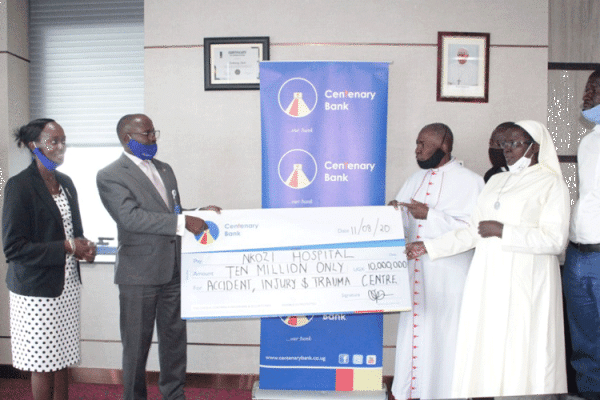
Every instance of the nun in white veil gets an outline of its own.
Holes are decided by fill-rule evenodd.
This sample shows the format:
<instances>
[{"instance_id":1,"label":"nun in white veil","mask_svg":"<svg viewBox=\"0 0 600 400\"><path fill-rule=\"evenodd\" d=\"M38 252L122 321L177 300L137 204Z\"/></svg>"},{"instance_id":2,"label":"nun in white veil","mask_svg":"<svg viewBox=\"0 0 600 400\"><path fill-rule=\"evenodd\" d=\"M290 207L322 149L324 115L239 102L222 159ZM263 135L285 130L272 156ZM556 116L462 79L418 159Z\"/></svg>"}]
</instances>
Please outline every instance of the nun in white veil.
<instances>
[{"instance_id":1,"label":"nun in white veil","mask_svg":"<svg viewBox=\"0 0 600 400\"><path fill-rule=\"evenodd\" d=\"M470 227L451 232L435 239L407 244L407 257L413 258L427 252L432 260L476 248L466 281L459 323L452 396L462 398L567 393L561 283L558 256L567 245L570 207L568 191L563 179L552 138L544 125L535 121L520 121L506 132L506 141L502 144L509 171L495 175L488 181L478 199Z\"/></svg>"}]
</instances>

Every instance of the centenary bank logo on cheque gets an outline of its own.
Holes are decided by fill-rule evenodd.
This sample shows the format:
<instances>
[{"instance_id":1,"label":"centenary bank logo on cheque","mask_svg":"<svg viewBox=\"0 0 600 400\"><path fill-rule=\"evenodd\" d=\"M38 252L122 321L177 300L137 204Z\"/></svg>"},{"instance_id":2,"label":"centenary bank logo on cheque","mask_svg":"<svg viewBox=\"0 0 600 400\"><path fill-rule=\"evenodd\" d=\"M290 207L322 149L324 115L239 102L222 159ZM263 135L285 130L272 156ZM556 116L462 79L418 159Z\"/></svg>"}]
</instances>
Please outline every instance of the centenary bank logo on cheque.
<instances>
[{"instance_id":1,"label":"centenary bank logo on cheque","mask_svg":"<svg viewBox=\"0 0 600 400\"><path fill-rule=\"evenodd\" d=\"M205 222L209 228L203 232L199 234L195 235L195 239L202 245L208 245L212 244L216 240L217 240L219 236L219 231L220 233L218 226L214 222L210 221L205 221Z\"/></svg>"},{"instance_id":2,"label":"centenary bank logo on cheque","mask_svg":"<svg viewBox=\"0 0 600 400\"><path fill-rule=\"evenodd\" d=\"M196 235L195 236L196 241L202 245L209 245L218 239L219 235L226 236L243 236L244 231L248 231L249 234L258 228L258 223L226 223L222 226L223 230L222 233L216 223L209 221L205 221L208 227L208 229L200 234Z\"/></svg>"}]
</instances>

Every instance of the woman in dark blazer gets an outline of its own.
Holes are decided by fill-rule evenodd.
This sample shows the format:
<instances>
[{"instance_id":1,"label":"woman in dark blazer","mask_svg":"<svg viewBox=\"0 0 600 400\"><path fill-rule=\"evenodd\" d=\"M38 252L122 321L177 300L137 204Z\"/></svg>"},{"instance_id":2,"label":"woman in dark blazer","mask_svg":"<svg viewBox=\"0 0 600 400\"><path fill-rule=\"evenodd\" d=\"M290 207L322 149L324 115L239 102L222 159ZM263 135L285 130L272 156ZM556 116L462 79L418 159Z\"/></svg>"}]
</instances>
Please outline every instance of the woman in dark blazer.
<instances>
[{"instance_id":1,"label":"woman in dark blazer","mask_svg":"<svg viewBox=\"0 0 600 400\"><path fill-rule=\"evenodd\" d=\"M64 161L65 147L65 134L59 124L50 119L37 119L20 128L14 135L19 146L27 146L35 158L28 168L8 180L4 192L4 202L2 218L2 230L3 248L8 264L6 281L10 294L10 318L12 355L15 368L32 372L31 382L34 399L68 399L68 367L80 361L80 276L78 260L94 261L95 255L95 245L84 238L76 192L72 179L54 169Z\"/></svg>"}]
</instances>

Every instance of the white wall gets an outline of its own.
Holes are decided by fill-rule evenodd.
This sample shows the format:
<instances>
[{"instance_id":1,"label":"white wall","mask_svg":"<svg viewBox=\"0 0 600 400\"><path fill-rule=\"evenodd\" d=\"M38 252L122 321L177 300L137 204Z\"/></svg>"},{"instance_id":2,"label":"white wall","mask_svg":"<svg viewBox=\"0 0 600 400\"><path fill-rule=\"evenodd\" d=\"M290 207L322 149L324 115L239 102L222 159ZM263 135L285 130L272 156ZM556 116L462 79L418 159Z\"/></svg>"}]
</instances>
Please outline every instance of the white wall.
<instances>
[{"instance_id":1,"label":"white wall","mask_svg":"<svg viewBox=\"0 0 600 400\"><path fill-rule=\"evenodd\" d=\"M261 145L259 91L203 91L203 37L238 36L270 36L272 60L349 60L390 62L390 75L386 199L392 199L408 175L415 171L414 142L419 129L426 124L437 121L447 123L455 133L455 155L481 175L488 169L487 146L489 135L495 126L504 121L527 119L546 120L548 43L548 2L544 0L505 0L501 6L480 0L328 0L302 0L293 2L282 0L145 0L145 110L162 134L157 157L170 163L177 174L184 207L217 204L225 208L261 208ZM487 32L491 34L489 104L436 102L437 35L438 31ZM189 372L258 374L260 323L256 320L193 322L189 324ZM114 285L112 264L83 266L82 367L120 369L120 346L118 328L118 293ZM392 375L397 315L391 314L384 317L384 375ZM5 289L0 289L0 336L8 337L8 325ZM6 131L0 136L0 168L6 169L5 155L17 153L8 147ZM4 81L0 83L0 119L8 106L7 97L2 95ZM6 364L7 340L0 340L0 364ZM153 347L148 369L157 370L157 357ZM9 58L0 53L0 79L5 79L2 68Z\"/></svg>"},{"instance_id":2,"label":"white wall","mask_svg":"<svg viewBox=\"0 0 600 400\"><path fill-rule=\"evenodd\" d=\"M487 145L492 128L504 121L527 119L546 121L548 41L548 4L546 0L532 1L508 0L498 7L476 0L430 0L417 2L405 0L306 0L297 2L265 0L145 0L145 110L162 134L158 157L169 162L178 176L184 207L217 204L225 208L261 208L261 141L259 91L204 91L203 37L240 36L270 36L271 60L350 60L391 62L390 74L386 200L393 198L405 179L415 170L414 141L421 126L436 121L446 122L455 132L455 155L481 175L488 169ZM491 36L489 104L436 102L437 35L439 31L489 32ZM190 342L202 344L190 346L190 370L201 372L222 372L222 365L214 360L229 360L224 373L258 373L259 322L249 320L190 323ZM384 329L384 375L392 375L397 315L386 315ZM214 345L243 344L235 347Z\"/></svg>"},{"instance_id":3,"label":"white wall","mask_svg":"<svg viewBox=\"0 0 600 400\"><path fill-rule=\"evenodd\" d=\"M354 60L391 62L389 100L387 185L386 198L392 198L408 175L415 170L413 144L419 129L425 124L436 121L446 122L456 134L455 155L481 175L488 169L487 142L494 127L503 121L527 119L546 120L548 17L548 3L544 0L522 2L517 0L503 2L502 7L490 7L489 3L475 0L448 1L344 0L321 1L307 0L299 2L255 0L245 1L147 0L145 4L145 97L146 111L164 133L159 152L160 157L171 162L179 176L193 178L194 183L181 188L184 201L193 204L216 203L228 208L260 208L261 157L259 91L232 91L205 92L203 84L203 38L225 36L270 36L272 60ZM437 31L487 32L491 33L489 104L436 102ZM193 149L184 154L182 148Z\"/></svg>"}]
</instances>

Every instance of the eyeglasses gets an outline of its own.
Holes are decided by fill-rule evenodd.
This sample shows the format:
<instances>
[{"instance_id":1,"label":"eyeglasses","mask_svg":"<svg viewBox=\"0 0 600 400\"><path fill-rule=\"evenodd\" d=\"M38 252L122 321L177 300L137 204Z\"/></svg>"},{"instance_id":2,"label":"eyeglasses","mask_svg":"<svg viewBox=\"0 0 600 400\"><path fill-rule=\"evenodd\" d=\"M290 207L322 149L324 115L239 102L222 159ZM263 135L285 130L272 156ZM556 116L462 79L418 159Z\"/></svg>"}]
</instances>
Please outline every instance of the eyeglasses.
<instances>
[{"instance_id":1,"label":"eyeglasses","mask_svg":"<svg viewBox=\"0 0 600 400\"><path fill-rule=\"evenodd\" d=\"M525 144L529 145L533 142L531 141L501 141L503 142L499 142L499 146L503 149L509 148L514 149Z\"/></svg>"},{"instance_id":2,"label":"eyeglasses","mask_svg":"<svg viewBox=\"0 0 600 400\"><path fill-rule=\"evenodd\" d=\"M159 139L160 135L160 130L153 130L155 131L151 131L138 133L139 135L146 136L148 137L152 135L157 139Z\"/></svg>"}]
</instances>

